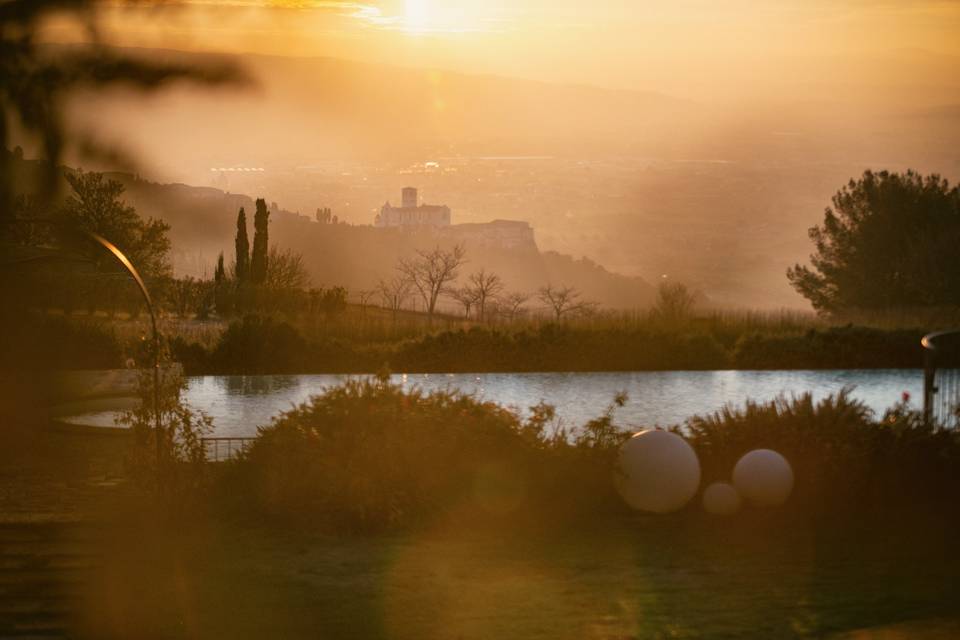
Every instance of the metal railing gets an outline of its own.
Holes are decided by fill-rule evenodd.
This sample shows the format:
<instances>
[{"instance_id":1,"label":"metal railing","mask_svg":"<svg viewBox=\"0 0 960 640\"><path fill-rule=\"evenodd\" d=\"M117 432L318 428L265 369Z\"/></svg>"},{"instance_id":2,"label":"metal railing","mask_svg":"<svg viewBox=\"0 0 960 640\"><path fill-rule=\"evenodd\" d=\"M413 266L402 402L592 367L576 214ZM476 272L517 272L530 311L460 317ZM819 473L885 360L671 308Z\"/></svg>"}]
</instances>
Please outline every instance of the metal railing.
<instances>
[{"instance_id":1,"label":"metal railing","mask_svg":"<svg viewBox=\"0 0 960 640\"><path fill-rule=\"evenodd\" d=\"M238 455L248 448L256 438L253 437L205 437L200 439L204 447L206 454L208 460L216 462L228 460Z\"/></svg>"},{"instance_id":2,"label":"metal railing","mask_svg":"<svg viewBox=\"0 0 960 640\"><path fill-rule=\"evenodd\" d=\"M928 334L922 338L921 343L924 349L924 415L927 421L940 426L955 428L960 424L960 370L960 330L951 330Z\"/></svg>"}]
</instances>

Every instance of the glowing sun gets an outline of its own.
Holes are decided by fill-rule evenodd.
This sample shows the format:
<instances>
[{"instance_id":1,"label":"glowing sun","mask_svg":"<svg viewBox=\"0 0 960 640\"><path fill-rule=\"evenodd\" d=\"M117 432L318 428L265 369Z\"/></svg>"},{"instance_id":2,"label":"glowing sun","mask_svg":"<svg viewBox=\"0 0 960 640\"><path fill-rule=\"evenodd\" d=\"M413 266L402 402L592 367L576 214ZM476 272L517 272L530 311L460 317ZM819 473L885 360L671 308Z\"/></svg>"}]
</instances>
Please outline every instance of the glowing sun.
<instances>
[{"instance_id":1,"label":"glowing sun","mask_svg":"<svg viewBox=\"0 0 960 640\"><path fill-rule=\"evenodd\" d=\"M403 21L406 29L412 31L425 31L431 28L431 13L430 0L405 0Z\"/></svg>"}]
</instances>

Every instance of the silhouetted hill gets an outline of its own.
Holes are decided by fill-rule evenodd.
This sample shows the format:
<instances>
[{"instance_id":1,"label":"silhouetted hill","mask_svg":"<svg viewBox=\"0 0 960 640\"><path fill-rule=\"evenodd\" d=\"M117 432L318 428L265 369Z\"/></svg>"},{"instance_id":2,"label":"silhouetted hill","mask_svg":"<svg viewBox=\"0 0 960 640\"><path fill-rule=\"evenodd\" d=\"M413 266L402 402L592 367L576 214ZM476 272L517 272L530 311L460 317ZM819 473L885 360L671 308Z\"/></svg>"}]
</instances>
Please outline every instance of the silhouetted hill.
<instances>
[{"instance_id":1,"label":"silhouetted hill","mask_svg":"<svg viewBox=\"0 0 960 640\"><path fill-rule=\"evenodd\" d=\"M416 250L451 245L455 242L444 234L344 224L321 224L308 217L277 207L272 209L269 230L271 243L301 253L315 286L342 285L353 291L373 288L379 280L394 277L397 259L413 255ZM255 209L254 199L246 195L229 193L215 188L150 182L132 174L114 172L107 175L125 186L124 198L144 217L155 217L169 223L173 266L176 274L210 278L219 252L223 251L228 263L233 259L233 248L237 211L243 206L248 212L248 224ZM648 306L654 298L654 289L641 278L612 273L589 259L579 259L553 252L540 252L535 245L513 249L497 248L467 240L466 245L468 262L462 275L484 268L500 274L509 291L533 292L539 287L549 283L574 286L581 290L585 298L616 309ZM33 192L39 183L41 163L34 160L12 161L13 177L23 193ZM66 191L65 181L61 181L61 197Z\"/></svg>"},{"instance_id":2,"label":"silhouetted hill","mask_svg":"<svg viewBox=\"0 0 960 640\"><path fill-rule=\"evenodd\" d=\"M352 290L373 288L379 279L394 277L397 259L411 255L418 249L452 245L452 240L430 231L415 232L344 224L320 224L309 218L279 208L272 211L270 221L270 242L301 254L316 286L342 285ZM176 184L163 185L142 180L128 174L110 174L125 184L127 200L143 215L160 218L170 224L175 269L178 273L210 277L218 252L223 251L229 263L232 257L237 210L242 206L249 212L254 211L254 200L248 196L223 192L217 189ZM510 291L531 291L548 283L576 286L585 297L608 307L630 308L648 306L654 297L653 288L641 278L618 275L587 259L579 259L553 252L540 253L535 247L515 249L494 248L466 241L468 263L463 274L485 267L501 275Z\"/></svg>"}]
</instances>

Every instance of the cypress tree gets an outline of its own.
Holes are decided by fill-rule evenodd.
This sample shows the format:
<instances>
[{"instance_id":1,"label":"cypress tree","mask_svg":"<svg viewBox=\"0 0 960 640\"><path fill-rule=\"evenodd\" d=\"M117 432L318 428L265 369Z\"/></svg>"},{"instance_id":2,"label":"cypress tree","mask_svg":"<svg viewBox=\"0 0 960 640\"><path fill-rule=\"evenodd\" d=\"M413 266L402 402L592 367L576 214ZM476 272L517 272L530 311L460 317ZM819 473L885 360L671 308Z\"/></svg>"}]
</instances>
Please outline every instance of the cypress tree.
<instances>
[{"instance_id":1,"label":"cypress tree","mask_svg":"<svg viewBox=\"0 0 960 640\"><path fill-rule=\"evenodd\" d=\"M254 221L255 231L250 269L250 278L253 283L262 284L266 279L268 252L268 223L269 211L263 198L256 200L256 209Z\"/></svg>"},{"instance_id":2,"label":"cypress tree","mask_svg":"<svg viewBox=\"0 0 960 640\"><path fill-rule=\"evenodd\" d=\"M214 277L215 283L219 285L225 280L226 276L224 262L224 256L223 252L220 252L217 262L215 270Z\"/></svg>"},{"instance_id":3,"label":"cypress tree","mask_svg":"<svg viewBox=\"0 0 960 640\"><path fill-rule=\"evenodd\" d=\"M226 284L227 282L227 275L225 270L224 257L223 251L218 257L214 275L215 284L213 293L214 297L214 305L218 315L225 316L229 312L230 302Z\"/></svg>"},{"instance_id":4,"label":"cypress tree","mask_svg":"<svg viewBox=\"0 0 960 640\"><path fill-rule=\"evenodd\" d=\"M235 243L236 256L235 261L235 267L237 283L239 285L243 283L247 280L250 269L250 251L247 233L245 211L241 206L238 214L237 223L237 233Z\"/></svg>"}]
</instances>

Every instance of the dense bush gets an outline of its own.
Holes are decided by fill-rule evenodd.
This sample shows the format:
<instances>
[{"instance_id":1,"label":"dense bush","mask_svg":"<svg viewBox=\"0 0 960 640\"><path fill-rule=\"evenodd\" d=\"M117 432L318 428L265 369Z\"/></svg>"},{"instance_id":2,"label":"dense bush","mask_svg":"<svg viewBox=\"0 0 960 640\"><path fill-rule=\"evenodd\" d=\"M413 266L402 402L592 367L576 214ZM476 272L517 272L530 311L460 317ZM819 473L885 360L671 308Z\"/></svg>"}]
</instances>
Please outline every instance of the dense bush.
<instances>
[{"instance_id":1,"label":"dense bush","mask_svg":"<svg viewBox=\"0 0 960 640\"><path fill-rule=\"evenodd\" d=\"M120 343L111 329L96 321L42 314L25 313L15 317L4 315L2 322L4 347L0 351L0 369L25 370L81 369L116 368L122 366L124 359Z\"/></svg>"},{"instance_id":2,"label":"dense bush","mask_svg":"<svg viewBox=\"0 0 960 640\"><path fill-rule=\"evenodd\" d=\"M138 380L139 407L121 413L116 419L117 424L130 429L129 447L126 463L128 476L137 484L161 500L160 505L172 515L182 515L203 504L208 477L206 449L202 439L212 431L212 418L188 406L182 398L185 382L176 367L163 367L155 397L153 369L141 369ZM162 354L162 362L169 364L166 354Z\"/></svg>"},{"instance_id":3,"label":"dense bush","mask_svg":"<svg viewBox=\"0 0 960 640\"><path fill-rule=\"evenodd\" d=\"M469 330L451 331L428 336L401 346L391 364L395 368L406 371L470 371L503 370L521 371L582 370L642 370L668 367L678 369L707 369L724 368L730 364L724 348L709 335L698 333L671 333L642 330L593 330L575 329L559 324L549 324L532 331L509 332L476 327Z\"/></svg>"},{"instance_id":4,"label":"dense bush","mask_svg":"<svg viewBox=\"0 0 960 640\"><path fill-rule=\"evenodd\" d=\"M244 506L277 519L341 529L368 530L407 525L429 518L518 517L545 510L560 514L575 508L595 509L619 506L612 493L610 454L622 437L607 417L598 419L578 438L568 439L553 423L553 412L546 406L535 407L532 418L522 422L516 414L494 404L454 392L406 392L382 378L349 381L278 417L271 425L260 429L258 438L239 460L229 465L224 481L230 495L241 496Z\"/></svg>"},{"instance_id":5,"label":"dense bush","mask_svg":"<svg viewBox=\"0 0 960 640\"><path fill-rule=\"evenodd\" d=\"M566 517L582 524L595 517L627 512L613 488L618 447L629 434L613 425L613 405L599 417L573 432L559 427L549 406L534 406L527 421L500 406L454 392L407 392L383 379L354 380L332 389L274 420L239 459L226 465L221 485L234 507L278 521L344 530L381 530L410 525L432 518L507 519L513 524L523 521L545 523ZM729 481L736 461L747 451L766 447L782 453L792 464L797 482L792 497L779 512L843 527L886 519L889 524L928 514L946 523L960 514L955 503L960 487L960 440L955 432L929 426L903 403L877 420L845 391L816 403L809 395L724 410L713 415L693 418L678 428L699 454L703 470L702 488L714 481ZM700 512L696 499L687 510L692 515Z\"/></svg>"},{"instance_id":6,"label":"dense bush","mask_svg":"<svg viewBox=\"0 0 960 640\"><path fill-rule=\"evenodd\" d=\"M955 431L935 428L924 423L920 414L904 404L897 405L879 419L872 416L870 410L845 391L815 403L810 393L794 398L782 398L765 404L748 402L744 408L729 407L710 416L691 418L680 430L698 452L703 469L703 487L714 481L729 481L734 465L744 453L756 448L770 448L783 454L793 466L797 483L790 501L791 508L812 516L836 514L889 514L932 507L942 514L957 515L956 497L960 488L960 439Z\"/></svg>"},{"instance_id":7,"label":"dense bush","mask_svg":"<svg viewBox=\"0 0 960 640\"><path fill-rule=\"evenodd\" d=\"M478 327L439 332L395 342L368 342L318 335L308 340L294 325L253 314L231 324L212 350L175 338L173 342L174 353L190 373L371 373L387 363L391 369L408 372L699 370L720 369L887 368L922 366L921 331L875 329L850 326L785 333L776 331L726 332L698 326L674 331L662 327L594 328L554 324L519 330Z\"/></svg>"},{"instance_id":8,"label":"dense bush","mask_svg":"<svg viewBox=\"0 0 960 640\"><path fill-rule=\"evenodd\" d=\"M922 366L922 353L920 341L924 332L904 330L884 330L860 327L834 327L824 330L811 329L805 333L792 335L767 335L756 333L744 336L736 343L733 358L736 368L751 369L836 368L905 368Z\"/></svg>"},{"instance_id":9,"label":"dense bush","mask_svg":"<svg viewBox=\"0 0 960 640\"><path fill-rule=\"evenodd\" d=\"M286 323L276 321L268 317L249 315L239 322L230 323L210 357L218 370L231 373L271 373L303 370L308 355L307 342L293 327Z\"/></svg>"},{"instance_id":10,"label":"dense bush","mask_svg":"<svg viewBox=\"0 0 960 640\"><path fill-rule=\"evenodd\" d=\"M372 371L385 361L376 357L371 359L366 358L354 349L336 340L327 339L307 341L298 330L288 323L276 320L268 316L247 315L242 320L231 322L212 349L207 349L195 342L189 342L178 336L171 339L171 351L175 359L183 365L188 374L272 374L317 371L348 372Z\"/></svg>"}]
</instances>

